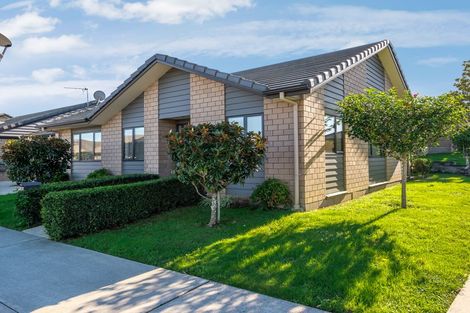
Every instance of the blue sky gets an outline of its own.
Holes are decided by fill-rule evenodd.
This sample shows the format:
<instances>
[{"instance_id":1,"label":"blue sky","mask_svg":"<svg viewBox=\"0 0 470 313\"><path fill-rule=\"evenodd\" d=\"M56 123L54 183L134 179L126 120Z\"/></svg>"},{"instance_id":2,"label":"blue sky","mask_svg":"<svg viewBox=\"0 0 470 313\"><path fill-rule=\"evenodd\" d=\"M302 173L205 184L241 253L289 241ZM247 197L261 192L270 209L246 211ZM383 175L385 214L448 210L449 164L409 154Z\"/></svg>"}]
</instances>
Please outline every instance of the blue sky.
<instances>
[{"instance_id":1,"label":"blue sky","mask_svg":"<svg viewBox=\"0 0 470 313\"><path fill-rule=\"evenodd\" d=\"M470 1L424 1L420 0L396 1L291 1L223 0L36 0L16 1L0 0L0 32L10 37L14 44L0 64L0 112L18 115L83 102L87 97L80 91L67 89L63 87L88 87L91 93L99 88L108 94L154 53L164 53L229 72L317 54L385 39L391 39L412 91L428 95L436 95L452 89L454 79L461 75L461 63L470 57Z\"/></svg>"}]
</instances>

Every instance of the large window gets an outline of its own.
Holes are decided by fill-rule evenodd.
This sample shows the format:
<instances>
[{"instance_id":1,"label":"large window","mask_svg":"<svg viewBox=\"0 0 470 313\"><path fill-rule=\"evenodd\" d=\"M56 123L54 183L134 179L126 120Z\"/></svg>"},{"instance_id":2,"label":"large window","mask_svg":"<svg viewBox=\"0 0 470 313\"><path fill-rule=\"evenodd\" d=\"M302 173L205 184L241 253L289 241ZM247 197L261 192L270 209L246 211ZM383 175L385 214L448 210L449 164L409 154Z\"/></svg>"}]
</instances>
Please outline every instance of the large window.
<instances>
[{"instance_id":1,"label":"large window","mask_svg":"<svg viewBox=\"0 0 470 313\"><path fill-rule=\"evenodd\" d=\"M325 151L328 153L342 153L344 150L343 145L344 147L343 140L343 127L342 122L339 117L334 116L330 115L325 115Z\"/></svg>"},{"instance_id":2,"label":"large window","mask_svg":"<svg viewBox=\"0 0 470 313\"><path fill-rule=\"evenodd\" d=\"M124 160L143 161L144 159L144 127L137 127L135 128L125 128L123 131L123 138L124 142L123 147L123 156Z\"/></svg>"},{"instance_id":3,"label":"large window","mask_svg":"<svg viewBox=\"0 0 470 313\"><path fill-rule=\"evenodd\" d=\"M246 116L230 117L226 120L231 123L236 123L243 127L247 132L253 132L258 133L262 135L263 133L263 119L262 115L249 115L251 116Z\"/></svg>"},{"instance_id":4,"label":"large window","mask_svg":"<svg viewBox=\"0 0 470 313\"><path fill-rule=\"evenodd\" d=\"M73 134L73 161L94 161L101 160L101 132L82 132Z\"/></svg>"}]
</instances>

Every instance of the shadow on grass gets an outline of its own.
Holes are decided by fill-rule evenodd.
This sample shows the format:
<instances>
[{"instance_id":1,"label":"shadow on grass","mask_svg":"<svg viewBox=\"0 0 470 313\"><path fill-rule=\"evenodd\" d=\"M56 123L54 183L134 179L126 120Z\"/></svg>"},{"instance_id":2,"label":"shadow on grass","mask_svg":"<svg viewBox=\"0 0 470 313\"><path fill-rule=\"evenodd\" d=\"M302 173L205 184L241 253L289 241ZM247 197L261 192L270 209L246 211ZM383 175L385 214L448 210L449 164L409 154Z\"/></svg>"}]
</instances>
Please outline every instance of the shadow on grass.
<instances>
[{"instance_id":1,"label":"shadow on grass","mask_svg":"<svg viewBox=\"0 0 470 313\"><path fill-rule=\"evenodd\" d=\"M364 310L373 305L380 292L379 286L396 277L405 267L400 261L407 253L398 248L388 234L373 223L398 211L391 210L364 223L358 223L347 221L332 223L315 221L315 214L306 215L304 219L295 219L288 216L236 237L219 241L180 257L166 265L170 268L292 301L337 312Z\"/></svg>"}]
</instances>

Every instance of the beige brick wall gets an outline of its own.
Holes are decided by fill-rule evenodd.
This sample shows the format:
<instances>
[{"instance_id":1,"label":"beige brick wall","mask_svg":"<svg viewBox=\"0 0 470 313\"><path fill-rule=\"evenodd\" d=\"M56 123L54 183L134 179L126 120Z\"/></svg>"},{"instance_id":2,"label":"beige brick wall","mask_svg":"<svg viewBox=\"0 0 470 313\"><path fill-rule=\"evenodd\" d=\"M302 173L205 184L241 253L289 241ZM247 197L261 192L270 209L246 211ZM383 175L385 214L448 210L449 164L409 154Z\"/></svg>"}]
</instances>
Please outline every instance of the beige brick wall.
<instances>
[{"instance_id":1,"label":"beige brick wall","mask_svg":"<svg viewBox=\"0 0 470 313\"><path fill-rule=\"evenodd\" d=\"M299 134L300 174L300 191L301 205L304 209L309 210L318 208L325 197L326 193L326 179L325 172L326 172L324 147L325 143L324 128L324 115L325 115L323 98L321 89L315 93L304 96L301 102L299 116Z\"/></svg>"},{"instance_id":2,"label":"beige brick wall","mask_svg":"<svg viewBox=\"0 0 470 313\"><path fill-rule=\"evenodd\" d=\"M144 91L144 129L145 133L144 154L144 171L147 173L159 174L159 160L158 156L159 146L158 125L159 127L158 110L158 80Z\"/></svg>"},{"instance_id":3,"label":"beige brick wall","mask_svg":"<svg viewBox=\"0 0 470 313\"><path fill-rule=\"evenodd\" d=\"M72 143L72 130L70 129L65 129L63 130L59 130L56 134L57 137L67 140L71 145Z\"/></svg>"},{"instance_id":4,"label":"beige brick wall","mask_svg":"<svg viewBox=\"0 0 470 313\"><path fill-rule=\"evenodd\" d=\"M265 164L265 177L270 178L275 177L287 183L293 197L294 194L294 179L293 126L293 112L292 105L277 99L272 99L264 98L264 135L267 139L267 150Z\"/></svg>"},{"instance_id":5,"label":"beige brick wall","mask_svg":"<svg viewBox=\"0 0 470 313\"><path fill-rule=\"evenodd\" d=\"M225 120L225 101L224 86L223 84L194 74L190 74L190 114L191 124L196 125L202 123L213 123L220 122Z\"/></svg>"},{"instance_id":6,"label":"beige brick wall","mask_svg":"<svg viewBox=\"0 0 470 313\"><path fill-rule=\"evenodd\" d=\"M110 170L114 174L119 176L122 172L122 116L121 112L119 112L101 127L102 139L102 166Z\"/></svg>"},{"instance_id":7,"label":"beige brick wall","mask_svg":"<svg viewBox=\"0 0 470 313\"><path fill-rule=\"evenodd\" d=\"M369 185L368 158L368 143L363 141L346 136L345 139L345 170L346 190L353 193L366 191ZM346 95L353 93L362 93L367 86L366 81L366 63L363 62L350 70L344 74L344 86Z\"/></svg>"}]
</instances>

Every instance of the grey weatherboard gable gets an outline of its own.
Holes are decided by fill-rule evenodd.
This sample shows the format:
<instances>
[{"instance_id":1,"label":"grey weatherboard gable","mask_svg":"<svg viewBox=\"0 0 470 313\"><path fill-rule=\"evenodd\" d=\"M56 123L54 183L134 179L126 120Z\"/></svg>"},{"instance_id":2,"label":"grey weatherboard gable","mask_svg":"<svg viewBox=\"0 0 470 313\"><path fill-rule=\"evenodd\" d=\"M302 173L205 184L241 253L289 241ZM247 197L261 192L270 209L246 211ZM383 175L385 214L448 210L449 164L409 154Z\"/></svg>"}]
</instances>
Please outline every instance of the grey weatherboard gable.
<instances>
[{"instance_id":1,"label":"grey weatherboard gable","mask_svg":"<svg viewBox=\"0 0 470 313\"><path fill-rule=\"evenodd\" d=\"M158 84L159 118L162 119L166 119L188 117L190 116L190 74L184 71L173 69L171 69L160 78Z\"/></svg>"}]
</instances>

